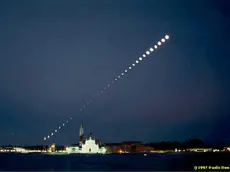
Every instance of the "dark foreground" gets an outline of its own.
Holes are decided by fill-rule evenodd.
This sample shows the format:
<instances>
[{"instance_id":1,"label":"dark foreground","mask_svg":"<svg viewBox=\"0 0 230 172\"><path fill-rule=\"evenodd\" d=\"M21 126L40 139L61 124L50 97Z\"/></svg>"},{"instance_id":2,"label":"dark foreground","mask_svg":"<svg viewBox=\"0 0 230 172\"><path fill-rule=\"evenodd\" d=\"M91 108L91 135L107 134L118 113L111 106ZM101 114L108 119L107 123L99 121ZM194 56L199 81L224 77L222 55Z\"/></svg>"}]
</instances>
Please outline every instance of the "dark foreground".
<instances>
[{"instance_id":1,"label":"dark foreground","mask_svg":"<svg viewBox=\"0 0 230 172\"><path fill-rule=\"evenodd\" d=\"M178 153L152 154L148 154L145 157L143 153L135 154L121 154L99 155L55 155L33 154L18 154L4 153L0 154L0 171L8 170L13 171L21 171L30 170L35 171L39 170L40 171L44 170L48 171L85 170L91 171L95 170L106 171L137 170L145 170L158 171L164 170L168 171L177 170L194 170L194 166L230 166L230 153L226 152L222 152L220 153Z\"/></svg>"}]
</instances>

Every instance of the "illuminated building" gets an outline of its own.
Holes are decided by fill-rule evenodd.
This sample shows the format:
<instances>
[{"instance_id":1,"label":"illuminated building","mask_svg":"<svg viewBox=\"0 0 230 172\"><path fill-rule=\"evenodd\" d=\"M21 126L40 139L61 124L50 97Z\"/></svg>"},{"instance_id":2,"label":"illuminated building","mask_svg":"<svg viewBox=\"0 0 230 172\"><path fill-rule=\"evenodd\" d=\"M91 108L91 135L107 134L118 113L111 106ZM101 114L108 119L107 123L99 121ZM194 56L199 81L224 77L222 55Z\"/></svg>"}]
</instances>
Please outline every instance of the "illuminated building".
<instances>
[{"instance_id":1,"label":"illuminated building","mask_svg":"<svg viewBox=\"0 0 230 172\"><path fill-rule=\"evenodd\" d=\"M106 145L108 148L108 152L113 153L127 153L144 152L150 152L154 150L154 148L150 146L146 145L141 142L133 141L125 141L127 142L117 143L111 143Z\"/></svg>"},{"instance_id":2,"label":"illuminated building","mask_svg":"<svg viewBox=\"0 0 230 172\"><path fill-rule=\"evenodd\" d=\"M94 139L90 133L90 136L88 138L84 139L84 133L83 124L81 124L80 129L79 136L80 134L79 145L75 146L67 146L66 149L67 153L72 154L72 153L81 154L105 154L107 150L104 146L102 146L100 142Z\"/></svg>"},{"instance_id":3,"label":"illuminated building","mask_svg":"<svg viewBox=\"0 0 230 172\"><path fill-rule=\"evenodd\" d=\"M224 147L224 150L230 152L230 147Z\"/></svg>"},{"instance_id":4,"label":"illuminated building","mask_svg":"<svg viewBox=\"0 0 230 172\"><path fill-rule=\"evenodd\" d=\"M154 150L154 148L150 146L142 144L138 144L140 145L136 145L136 152L150 152Z\"/></svg>"},{"instance_id":5,"label":"illuminated building","mask_svg":"<svg viewBox=\"0 0 230 172\"><path fill-rule=\"evenodd\" d=\"M122 148L124 151L125 152L136 152L136 148L138 145L142 145L144 143L137 141L126 141L121 143L122 147Z\"/></svg>"},{"instance_id":6,"label":"illuminated building","mask_svg":"<svg viewBox=\"0 0 230 172\"><path fill-rule=\"evenodd\" d=\"M17 152L24 153L28 153L28 151L26 149L18 147L14 147L13 149Z\"/></svg>"},{"instance_id":7,"label":"illuminated building","mask_svg":"<svg viewBox=\"0 0 230 172\"><path fill-rule=\"evenodd\" d=\"M120 143L108 143L110 144L106 144L108 154L109 153L124 153L124 149L123 151L122 147Z\"/></svg>"},{"instance_id":8,"label":"illuminated building","mask_svg":"<svg viewBox=\"0 0 230 172\"><path fill-rule=\"evenodd\" d=\"M55 144L54 144L50 145L50 147L48 148L48 152L51 153L51 152L55 152Z\"/></svg>"},{"instance_id":9,"label":"illuminated building","mask_svg":"<svg viewBox=\"0 0 230 172\"><path fill-rule=\"evenodd\" d=\"M212 150L212 148L190 148L192 149L187 149L187 151L194 152L211 152Z\"/></svg>"}]
</instances>

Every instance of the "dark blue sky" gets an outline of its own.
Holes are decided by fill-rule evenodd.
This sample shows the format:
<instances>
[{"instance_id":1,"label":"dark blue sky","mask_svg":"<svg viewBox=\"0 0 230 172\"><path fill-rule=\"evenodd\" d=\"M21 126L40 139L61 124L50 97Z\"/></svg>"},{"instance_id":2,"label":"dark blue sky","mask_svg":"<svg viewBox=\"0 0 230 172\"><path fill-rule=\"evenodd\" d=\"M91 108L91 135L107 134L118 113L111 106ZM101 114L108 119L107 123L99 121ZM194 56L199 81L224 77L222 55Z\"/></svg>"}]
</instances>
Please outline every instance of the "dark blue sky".
<instances>
[{"instance_id":1,"label":"dark blue sky","mask_svg":"<svg viewBox=\"0 0 230 172\"><path fill-rule=\"evenodd\" d=\"M84 120L86 134L92 131L95 136L105 142L117 142L125 140L157 141L166 140L176 140L181 141L191 138L196 137L209 141L230 141L230 117L229 112L230 96L230 44L229 40L230 20L228 1L196 0L103 0L62 1L58 0L20 1L0 0L0 139L0 144L39 144L44 143L42 138L50 133L60 124L72 116L73 120L51 140L60 144L70 144L78 141L80 121ZM172 37L166 45L122 79L102 96L98 99L82 114L78 112L84 102L112 81L113 77L118 75L123 71L148 48L156 43L166 32Z\"/></svg>"}]
</instances>

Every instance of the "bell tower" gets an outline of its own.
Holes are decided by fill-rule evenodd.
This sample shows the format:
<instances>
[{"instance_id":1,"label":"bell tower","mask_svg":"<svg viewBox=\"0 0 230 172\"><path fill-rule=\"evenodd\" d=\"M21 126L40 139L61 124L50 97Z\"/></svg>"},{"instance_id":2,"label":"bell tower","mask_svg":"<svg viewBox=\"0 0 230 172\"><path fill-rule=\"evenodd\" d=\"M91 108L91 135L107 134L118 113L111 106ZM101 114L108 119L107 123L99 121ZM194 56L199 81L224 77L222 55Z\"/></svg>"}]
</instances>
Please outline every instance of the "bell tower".
<instances>
[{"instance_id":1,"label":"bell tower","mask_svg":"<svg viewBox=\"0 0 230 172\"><path fill-rule=\"evenodd\" d=\"M83 124L83 120L80 127L79 134L80 140L79 140L81 144L83 142L84 138L84 133Z\"/></svg>"}]
</instances>

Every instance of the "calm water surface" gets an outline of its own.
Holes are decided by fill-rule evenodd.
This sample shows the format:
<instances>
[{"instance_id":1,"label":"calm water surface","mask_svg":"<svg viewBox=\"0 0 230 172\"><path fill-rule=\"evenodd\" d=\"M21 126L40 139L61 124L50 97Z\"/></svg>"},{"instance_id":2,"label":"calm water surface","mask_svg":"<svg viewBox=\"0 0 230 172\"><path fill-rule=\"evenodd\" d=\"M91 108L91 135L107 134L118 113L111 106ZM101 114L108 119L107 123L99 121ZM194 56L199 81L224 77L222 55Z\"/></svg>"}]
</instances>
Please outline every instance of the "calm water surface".
<instances>
[{"instance_id":1,"label":"calm water surface","mask_svg":"<svg viewBox=\"0 0 230 172\"><path fill-rule=\"evenodd\" d=\"M230 166L230 153L226 152L220 153L166 153L162 154L152 153L145 156L142 153L138 154L121 154L99 155L55 155L33 154L26 154L4 153L0 153L0 170L19 171L31 170L34 171L41 170L51 171L82 170L86 170L90 171L95 170L113 171L130 170L132 171L137 170L147 170L151 171L156 170L156 171L167 170L194 170L194 166L200 166L198 165L207 166L217 166L215 165L224 166Z\"/></svg>"}]
</instances>

